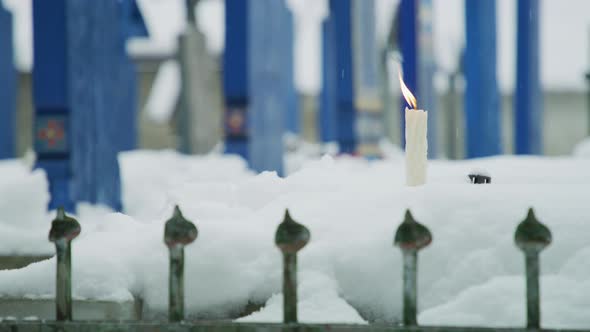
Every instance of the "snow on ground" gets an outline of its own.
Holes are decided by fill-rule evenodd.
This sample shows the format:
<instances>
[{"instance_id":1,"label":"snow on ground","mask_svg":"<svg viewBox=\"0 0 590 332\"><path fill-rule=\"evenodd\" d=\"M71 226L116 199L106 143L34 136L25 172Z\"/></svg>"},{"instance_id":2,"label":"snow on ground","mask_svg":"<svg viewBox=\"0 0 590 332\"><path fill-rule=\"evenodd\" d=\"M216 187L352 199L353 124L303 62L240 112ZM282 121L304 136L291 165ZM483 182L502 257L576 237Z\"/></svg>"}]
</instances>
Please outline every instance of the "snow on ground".
<instances>
[{"instance_id":1,"label":"snow on ground","mask_svg":"<svg viewBox=\"0 0 590 332\"><path fill-rule=\"evenodd\" d=\"M253 173L248 169L244 160L236 156L223 156L214 153L204 156L186 156L171 150L153 151L140 151L124 152L120 154L119 160L121 167L122 188L123 204L127 214L141 219L154 218L163 218L162 211L166 211L173 202L169 201L173 196L175 191L182 190L183 186L187 186L196 183L204 184L225 182L230 183L239 179L252 177Z\"/></svg>"},{"instance_id":2,"label":"snow on ground","mask_svg":"<svg viewBox=\"0 0 590 332\"><path fill-rule=\"evenodd\" d=\"M47 182L43 171L37 170L32 172L23 160L0 160L0 255L7 255L17 252L21 254L40 254L51 252L52 247L47 241L47 232L43 226L47 217L46 208L49 198Z\"/></svg>"},{"instance_id":3,"label":"snow on ground","mask_svg":"<svg viewBox=\"0 0 590 332\"><path fill-rule=\"evenodd\" d=\"M583 140L574 147L573 154L574 156L582 158L590 158L590 137L587 137L587 138Z\"/></svg>"},{"instance_id":4,"label":"snow on ground","mask_svg":"<svg viewBox=\"0 0 590 332\"><path fill-rule=\"evenodd\" d=\"M73 243L73 293L76 298L105 299L123 301L139 295L145 302L146 317L163 317L167 310L168 254L163 242L163 223L170 215L174 204L179 204L186 217L195 222L199 230L199 238L186 249L186 308L191 317L235 317L249 302L267 305L243 321L279 321L281 316L281 256L273 241L276 228L288 206L293 217L311 229L312 241L299 255L301 320L305 322L333 322L398 321L401 309L401 257L399 249L392 247L393 236L406 208L411 208L416 219L429 227L434 235L434 243L420 254L419 297L420 311L419 322L423 324L511 326L522 326L525 320L523 257L513 243L514 228L524 217L529 206L534 207L539 219L552 229L554 242L542 255L542 303L544 327L590 327L590 299L584 295L590 291L590 245L586 237L590 232L588 197L590 193L590 159L576 158L513 157L506 156L458 162L434 161L430 163L428 185L412 189L404 185L404 162L398 157L372 162L348 157L330 158L309 161L287 178L279 178L273 173L251 174L239 158L221 156L187 157L171 152L136 151L123 154L121 159L126 215L82 205L78 212L83 234ZM29 173L15 161L0 164L2 203L0 218L4 228L22 220L21 231L8 234L15 247L25 231L43 232L34 245L45 246L50 217L43 210L47 201L46 184L41 172ZM20 270L0 271L0 295L33 297L54 297L55 260L51 259ZM492 175L492 185L471 185L465 176L474 169L482 169ZM9 251L3 238L1 249Z\"/></svg>"}]
</instances>

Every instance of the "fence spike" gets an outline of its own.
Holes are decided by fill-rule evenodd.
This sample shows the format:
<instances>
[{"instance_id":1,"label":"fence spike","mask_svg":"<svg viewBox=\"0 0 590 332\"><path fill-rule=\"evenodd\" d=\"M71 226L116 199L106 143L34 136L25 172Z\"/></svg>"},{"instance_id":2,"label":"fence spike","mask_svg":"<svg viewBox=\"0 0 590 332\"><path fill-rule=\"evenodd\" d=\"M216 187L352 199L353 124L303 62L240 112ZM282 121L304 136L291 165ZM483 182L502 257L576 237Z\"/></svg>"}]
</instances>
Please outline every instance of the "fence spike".
<instances>
[{"instance_id":1,"label":"fence spike","mask_svg":"<svg viewBox=\"0 0 590 332\"><path fill-rule=\"evenodd\" d=\"M58 208L56 218L52 221L52 225L49 234L49 240L55 243L56 247L57 268L56 277L56 295L55 299L56 307L56 320L61 321L71 321L72 317L71 268L71 241L79 235L81 231L81 227L77 220L66 215L63 207Z\"/></svg>"},{"instance_id":2,"label":"fence spike","mask_svg":"<svg viewBox=\"0 0 590 332\"><path fill-rule=\"evenodd\" d=\"M298 320L297 315L297 252L303 248L310 240L310 232L306 227L294 221L291 217L287 208L283 221L277 229L275 236L275 244L279 247L283 254L283 293L284 301L283 305L284 319L284 323L297 323Z\"/></svg>"},{"instance_id":3,"label":"fence spike","mask_svg":"<svg viewBox=\"0 0 590 332\"><path fill-rule=\"evenodd\" d=\"M183 216L177 204L174 209L173 216L165 223L164 241L169 249L170 262L169 281L169 322L178 322L184 320L184 247L194 241L198 235L198 231L195 225Z\"/></svg>"},{"instance_id":4,"label":"fence spike","mask_svg":"<svg viewBox=\"0 0 590 332\"><path fill-rule=\"evenodd\" d=\"M540 293L539 278L540 272L539 253L552 242L552 236L550 230L543 224L538 221L532 208L529 208L527 216L517 227L515 234L515 244L524 252L525 258L526 280L527 314L527 328L540 328Z\"/></svg>"},{"instance_id":5,"label":"fence spike","mask_svg":"<svg viewBox=\"0 0 590 332\"><path fill-rule=\"evenodd\" d=\"M405 215L404 221L400 225L397 230L394 239L394 245L400 247L403 257L403 321L405 326L417 326L417 255L418 251L429 245L432 241L432 236L428 228L421 224L414 219L409 209L407 209Z\"/></svg>"}]
</instances>

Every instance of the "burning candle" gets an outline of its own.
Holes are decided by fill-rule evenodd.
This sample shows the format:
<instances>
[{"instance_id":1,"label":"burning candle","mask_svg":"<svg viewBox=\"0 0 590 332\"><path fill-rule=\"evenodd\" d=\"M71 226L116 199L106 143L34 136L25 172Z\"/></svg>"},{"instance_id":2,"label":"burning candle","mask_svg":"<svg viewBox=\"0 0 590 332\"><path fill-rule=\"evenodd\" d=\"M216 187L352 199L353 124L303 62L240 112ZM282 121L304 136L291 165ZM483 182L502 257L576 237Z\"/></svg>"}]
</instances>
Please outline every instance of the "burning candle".
<instances>
[{"instance_id":1,"label":"burning candle","mask_svg":"<svg viewBox=\"0 0 590 332\"><path fill-rule=\"evenodd\" d=\"M409 186L418 186L426 183L427 159L427 150L428 146L427 137L427 123L428 115L426 111L417 109L417 100L404 83L400 67L399 77L402 93L406 101L411 108L405 107L405 136L406 144L405 148L406 164L406 184Z\"/></svg>"}]
</instances>

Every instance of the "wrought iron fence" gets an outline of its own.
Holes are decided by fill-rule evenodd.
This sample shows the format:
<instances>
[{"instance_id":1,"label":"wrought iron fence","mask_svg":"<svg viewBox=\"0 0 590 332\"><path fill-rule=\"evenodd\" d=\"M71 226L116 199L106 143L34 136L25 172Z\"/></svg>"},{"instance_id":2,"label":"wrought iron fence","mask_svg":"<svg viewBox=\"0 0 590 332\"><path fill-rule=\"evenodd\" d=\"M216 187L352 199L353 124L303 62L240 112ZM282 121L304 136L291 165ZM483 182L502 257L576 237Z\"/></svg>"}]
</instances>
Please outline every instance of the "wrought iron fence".
<instances>
[{"instance_id":1,"label":"wrought iron fence","mask_svg":"<svg viewBox=\"0 0 590 332\"><path fill-rule=\"evenodd\" d=\"M394 238L394 245L400 247L403 258L403 324L397 325L372 324L368 325L341 324L306 324L298 323L297 310L297 253L310 241L310 232L306 227L293 220L287 210L283 220L276 231L275 242L283 254L283 323L236 323L229 321L184 321L184 247L194 241L198 234L196 225L184 218L179 208L175 207L173 215L165 224L164 241L169 249L170 260L169 283L169 322L131 321L74 321L72 314L71 271L72 240L78 236L81 230L80 224L74 219L66 215L63 209L59 209L49 234L49 240L55 242L57 263L56 290L56 321L4 321L0 323L0 331L232 331L236 332L265 331L269 332L280 331L388 331L395 332L410 331L441 332L452 331L467 332L506 331L583 331L581 330L555 330L541 329L539 274L539 253L552 242L551 230L537 220L531 207L528 212L527 216L517 227L514 238L517 246L523 251L525 258L527 323L526 327L504 328L436 326L422 326L417 324L417 264L419 251L432 242L432 236L428 228L415 220L409 210L406 211L404 221L399 225Z\"/></svg>"}]
</instances>

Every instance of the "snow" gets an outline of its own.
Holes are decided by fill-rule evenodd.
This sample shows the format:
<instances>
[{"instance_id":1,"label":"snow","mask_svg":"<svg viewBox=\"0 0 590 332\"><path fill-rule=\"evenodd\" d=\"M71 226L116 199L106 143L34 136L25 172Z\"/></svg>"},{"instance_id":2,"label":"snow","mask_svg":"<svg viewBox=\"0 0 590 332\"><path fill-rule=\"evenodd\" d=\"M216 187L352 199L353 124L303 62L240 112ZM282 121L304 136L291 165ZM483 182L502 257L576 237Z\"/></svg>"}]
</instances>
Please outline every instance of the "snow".
<instances>
[{"instance_id":1,"label":"snow","mask_svg":"<svg viewBox=\"0 0 590 332\"><path fill-rule=\"evenodd\" d=\"M2 240L0 242L0 252L4 255L17 252L21 254L43 254L51 251L52 247L47 241L47 233L41 226L46 218L46 208L49 200L48 185L43 171L37 170L31 172L29 166L22 160L1 160L0 165L0 209L0 232Z\"/></svg>"},{"instance_id":2,"label":"snow","mask_svg":"<svg viewBox=\"0 0 590 332\"><path fill-rule=\"evenodd\" d=\"M185 186L190 185L194 182L207 184L219 181L236 181L240 179L253 177L253 173L248 169L244 160L236 156L222 156L214 153L203 156L191 156L183 155L171 150L149 151L150 150L125 152L120 154L119 159L121 170L123 203L127 214L141 219L148 218L167 218L169 215L161 216L162 211L168 212L174 190L180 190Z\"/></svg>"},{"instance_id":3,"label":"snow","mask_svg":"<svg viewBox=\"0 0 590 332\"><path fill-rule=\"evenodd\" d=\"M310 323L315 323L366 324L366 321L345 301L339 297L337 284L333 278L321 273L313 272L308 272L302 278L303 282L299 285L298 304L298 320ZM248 316L237 320L241 322L282 322L283 298L282 294L274 294L267 302L263 309Z\"/></svg>"},{"instance_id":4,"label":"snow","mask_svg":"<svg viewBox=\"0 0 590 332\"><path fill-rule=\"evenodd\" d=\"M139 0L137 2L144 18L147 27L149 32L149 38L134 38L128 41L127 47L129 54L154 54L169 55L175 53L177 46L177 37L183 31L186 26L186 8L183 0L168 0L164 1L158 0Z\"/></svg>"},{"instance_id":5,"label":"snow","mask_svg":"<svg viewBox=\"0 0 590 332\"><path fill-rule=\"evenodd\" d=\"M187 23L186 19L187 15L184 0L138 0L138 4L141 10L150 34L149 38L135 38L128 41L127 46L128 52L133 55L157 55L165 57L176 53L178 39L178 35L184 31ZM198 3L196 9L197 25L200 31L204 33L208 50L213 54L219 55L222 51L224 46L224 37L225 29L224 22L225 8L223 0L203 0Z\"/></svg>"},{"instance_id":6,"label":"snow","mask_svg":"<svg viewBox=\"0 0 590 332\"><path fill-rule=\"evenodd\" d=\"M350 157L325 157L301 162L286 179L269 172L253 175L239 158L212 154L203 157L183 156L171 151L134 151L120 155L125 214L113 213L103 208L81 205L78 214L83 233L73 242L73 297L127 302L135 296L143 298L147 317L164 317L167 311L168 255L163 240L163 223L171 214L173 204L179 204L185 216L197 225L200 237L186 249L185 279L186 309L190 317L214 318L235 317L248 302L265 305L242 321L281 321L281 256L272 239L287 206L293 218L309 227L313 239L299 254L299 302L301 322L334 322L399 321L401 312L401 253L393 244L393 236L406 208L411 208L416 219L431 228L434 243L419 254L419 320L421 324L516 326L524 325L524 297L523 256L513 243L514 228L524 218L528 207L533 206L539 219L551 228L554 241L541 255L543 323L544 327L590 327L590 300L586 295L590 289L590 246L586 237L590 232L588 198L590 194L590 159L505 156L465 161L430 161L428 185L415 188L404 187L404 163L398 151L391 147L387 159L372 162ZM3 228L20 227L21 232L2 233L2 252L23 250L28 246L18 242L26 232L42 232L35 245L47 245L48 222L54 214L46 215L47 187L41 171L31 172L21 161L0 162L0 191L3 197L0 219ZM55 260L51 259L19 270L0 271L0 295L13 297L50 298L54 296ZM485 169L492 177L492 185L471 185L466 175L473 169Z\"/></svg>"},{"instance_id":7,"label":"snow","mask_svg":"<svg viewBox=\"0 0 590 332\"><path fill-rule=\"evenodd\" d=\"M160 65L157 72L149 95L144 108L144 111L153 122L160 123L165 123L171 118L175 109L180 94L181 86L181 75L179 66L177 61L173 60L167 60Z\"/></svg>"},{"instance_id":8,"label":"snow","mask_svg":"<svg viewBox=\"0 0 590 332\"><path fill-rule=\"evenodd\" d=\"M0 6L3 4L6 9L11 11L13 15L13 32L14 60L15 66L22 71L29 71L32 69L33 57L33 45L32 10L32 0L0 0Z\"/></svg>"},{"instance_id":9,"label":"snow","mask_svg":"<svg viewBox=\"0 0 590 332\"><path fill-rule=\"evenodd\" d=\"M197 5L196 12L197 10L197 22L199 29L206 37L206 42L208 50L213 54L220 55L224 49L225 43L225 2L222 0L200 0Z\"/></svg>"},{"instance_id":10,"label":"snow","mask_svg":"<svg viewBox=\"0 0 590 332\"><path fill-rule=\"evenodd\" d=\"M574 156L582 158L590 158L590 137L587 137L587 138L578 143L574 148L573 153Z\"/></svg>"}]
</instances>

